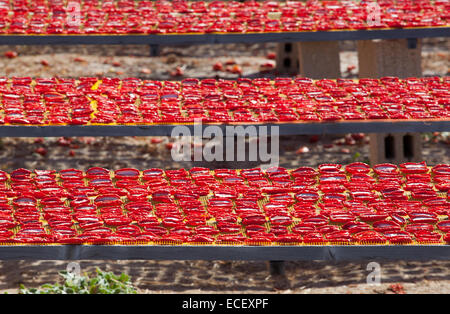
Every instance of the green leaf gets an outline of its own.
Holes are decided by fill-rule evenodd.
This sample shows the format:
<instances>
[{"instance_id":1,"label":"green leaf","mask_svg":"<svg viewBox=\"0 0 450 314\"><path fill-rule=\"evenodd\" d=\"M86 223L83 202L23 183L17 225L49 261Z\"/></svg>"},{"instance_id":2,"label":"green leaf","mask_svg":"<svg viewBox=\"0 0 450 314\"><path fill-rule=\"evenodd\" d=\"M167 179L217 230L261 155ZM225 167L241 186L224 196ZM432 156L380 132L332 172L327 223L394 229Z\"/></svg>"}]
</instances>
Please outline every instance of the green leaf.
<instances>
[{"instance_id":1,"label":"green leaf","mask_svg":"<svg viewBox=\"0 0 450 314\"><path fill-rule=\"evenodd\" d=\"M124 273L122 273L119 279L121 282L125 283L129 281L129 276Z\"/></svg>"},{"instance_id":2,"label":"green leaf","mask_svg":"<svg viewBox=\"0 0 450 314\"><path fill-rule=\"evenodd\" d=\"M39 289L33 288L27 290L23 284L19 286L20 288L19 293L24 294L102 294L137 293L136 289L131 285L129 276L123 273L118 276L111 272L105 272L96 267L96 275L90 279L88 275L80 276L64 271L59 272L63 280L62 284L44 284Z\"/></svg>"}]
</instances>

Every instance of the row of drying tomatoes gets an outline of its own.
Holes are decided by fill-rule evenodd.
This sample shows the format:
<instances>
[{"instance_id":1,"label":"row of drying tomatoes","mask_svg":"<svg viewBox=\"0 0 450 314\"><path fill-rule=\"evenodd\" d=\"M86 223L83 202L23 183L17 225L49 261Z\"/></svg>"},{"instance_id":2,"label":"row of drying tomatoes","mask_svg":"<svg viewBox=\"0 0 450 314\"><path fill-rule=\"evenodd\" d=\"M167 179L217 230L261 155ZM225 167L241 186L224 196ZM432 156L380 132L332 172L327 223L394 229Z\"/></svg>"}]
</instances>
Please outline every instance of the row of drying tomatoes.
<instances>
[{"instance_id":1,"label":"row of drying tomatoes","mask_svg":"<svg viewBox=\"0 0 450 314\"><path fill-rule=\"evenodd\" d=\"M18 169L9 174L1 172L0 180L0 242L5 243L198 243L266 244L271 243L352 243L369 244L444 243L450 241L450 204L448 197L450 182L450 165L439 165L429 168L425 163L383 164L372 167L362 163L354 163L349 165L323 164L316 169L305 167L292 170L276 167L263 172L260 168L240 170L220 169L214 171L204 168L170 170L150 169L144 171L128 168L113 171L95 167L84 172L76 169L56 171ZM372 197L364 197L364 192L372 193ZM379 184L379 190L374 190L375 184Z\"/></svg>"},{"instance_id":2,"label":"row of drying tomatoes","mask_svg":"<svg viewBox=\"0 0 450 314\"><path fill-rule=\"evenodd\" d=\"M450 116L449 91L449 78L411 78L403 80L393 77L387 77L379 79L341 80L314 80L303 78L277 78L272 81L268 79L239 79L234 81L207 79L186 79L180 82L172 82L144 81L134 78L122 80L114 79L81 78L77 80L57 79L33 79L25 78L0 78L0 93L2 101L0 116L0 122L10 124L107 124L112 123L125 124L166 123L171 122L184 123L200 119L204 122L219 122L223 123L244 122L256 123L261 122L312 121L395 119L446 119Z\"/></svg>"},{"instance_id":3,"label":"row of drying tomatoes","mask_svg":"<svg viewBox=\"0 0 450 314\"><path fill-rule=\"evenodd\" d=\"M0 196L10 198L26 194L38 199L50 196L64 197L73 196L84 196L93 197L102 194L115 194L121 197L126 195L131 201L146 200L151 195L153 200L168 202L173 198L191 200L213 193L216 197L234 199L239 195L253 193L256 197L262 194L277 195L277 200L289 201L290 206L292 201L317 203L321 201L327 204L339 204L348 199L366 202L381 198L399 201L408 200L409 196L418 200L429 200L449 191L449 170L447 165L440 165L433 167L430 172L423 163L406 164L399 173L393 164L383 164L374 166L372 175L362 170L371 171L365 163L354 163L346 167L346 171L319 173L308 167L302 167L292 171L281 170L265 173L256 168L249 174L245 171L238 173L234 171L215 170L213 175L206 169L194 168L195 172L187 171L169 175L159 169L151 169L143 171L141 176L137 169L121 169L112 177L108 170L100 168L92 168L85 174L74 169L61 170L57 179L55 174L39 171L39 175L32 177L19 174L27 171L22 168L11 173L9 182L6 172L0 175ZM90 175L93 170L106 172L101 175ZM129 176L118 175L126 172ZM417 166L424 166L423 170ZM252 188L258 189L252 192Z\"/></svg>"},{"instance_id":4,"label":"row of drying tomatoes","mask_svg":"<svg viewBox=\"0 0 450 314\"><path fill-rule=\"evenodd\" d=\"M193 2L181 1L110 1L106 2L88 1L69 2L72 6L67 6L61 1L12 1L2 0L0 4L0 34L97 34L101 33L116 34L147 34L222 33L271 32L322 31L341 29L359 29L443 26L449 26L448 2L442 0L434 1L425 0L417 1L410 0L400 1L377 1L378 6L374 8L370 3L362 3L355 1L288 1L284 2L272 1L257 2L249 1L242 3L234 1ZM379 14L379 19L373 18L372 14Z\"/></svg>"},{"instance_id":5,"label":"row of drying tomatoes","mask_svg":"<svg viewBox=\"0 0 450 314\"><path fill-rule=\"evenodd\" d=\"M124 79L114 78L81 77L77 79L53 78L9 77L0 77L0 90L4 95L12 94L9 99L14 100L17 93L32 96L40 95L49 101L58 94L97 93L103 94L113 98L118 97L123 98L127 95L146 96L146 100L158 100L170 102L180 98L186 101L199 101L202 95L212 101L225 99L236 100L245 97L259 98L264 97L274 97L278 95L295 96L299 93L319 102L327 102L336 99L346 99L351 96L360 98L367 97L377 98L394 94L417 96L425 93L434 96L448 96L448 88L450 84L450 77L433 77L401 79L397 77L383 77L379 79L362 78L358 80L346 79L326 79L316 80L300 77L295 78L279 77L273 79L265 78L239 78L235 80L186 78L181 81L165 81L143 80L136 78L128 78Z\"/></svg>"}]
</instances>

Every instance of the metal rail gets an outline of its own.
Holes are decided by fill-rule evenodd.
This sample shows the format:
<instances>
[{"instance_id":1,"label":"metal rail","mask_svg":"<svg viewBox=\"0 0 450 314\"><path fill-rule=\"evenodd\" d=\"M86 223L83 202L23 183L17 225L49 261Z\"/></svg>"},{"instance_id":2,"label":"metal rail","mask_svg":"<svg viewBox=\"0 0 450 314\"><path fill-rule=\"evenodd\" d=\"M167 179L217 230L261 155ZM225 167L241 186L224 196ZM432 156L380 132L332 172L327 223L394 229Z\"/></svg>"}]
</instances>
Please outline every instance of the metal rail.
<instances>
[{"instance_id":1,"label":"metal rail","mask_svg":"<svg viewBox=\"0 0 450 314\"><path fill-rule=\"evenodd\" d=\"M450 27L445 27L404 28L394 29L354 30L287 32L265 33L230 33L184 34L132 35L127 34L123 35L94 34L90 35L0 35L0 45L65 45L88 44L134 44L157 45L174 45L207 44L250 43L287 42L314 41L366 40L375 39L386 39L450 37Z\"/></svg>"},{"instance_id":2,"label":"metal rail","mask_svg":"<svg viewBox=\"0 0 450 314\"><path fill-rule=\"evenodd\" d=\"M201 133L207 127L212 126L219 128L224 136L234 136L234 126L241 126L245 129L252 126L259 136L262 129L261 126L268 127L263 130L269 135L275 131L272 127L278 127L278 135L323 134L340 134L360 132L367 133L388 133L411 132L439 132L450 131L450 120L397 121L379 120L374 121L356 121L334 122L313 122L258 124L203 124L199 127L192 124L165 124L143 125L84 125L38 126L6 125L0 126L0 137L53 137L96 136L171 136L173 128L182 125L189 129L191 135L195 135L200 129Z\"/></svg>"},{"instance_id":3,"label":"metal rail","mask_svg":"<svg viewBox=\"0 0 450 314\"><path fill-rule=\"evenodd\" d=\"M103 259L120 260L245 260L271 260L275 259L284 261L297 260L327 260L331 261L354 260L373 260L378 259L401 260L450 260L450 245L370 245L366 246L354 245L341 245L331 246L327 245L275 246L214 246L202 245L196 246L178 245L172 246L150 245L31 245L15 245L13 246L0 246L0 260L99 260Z\"/></svg>"}]
</instances>

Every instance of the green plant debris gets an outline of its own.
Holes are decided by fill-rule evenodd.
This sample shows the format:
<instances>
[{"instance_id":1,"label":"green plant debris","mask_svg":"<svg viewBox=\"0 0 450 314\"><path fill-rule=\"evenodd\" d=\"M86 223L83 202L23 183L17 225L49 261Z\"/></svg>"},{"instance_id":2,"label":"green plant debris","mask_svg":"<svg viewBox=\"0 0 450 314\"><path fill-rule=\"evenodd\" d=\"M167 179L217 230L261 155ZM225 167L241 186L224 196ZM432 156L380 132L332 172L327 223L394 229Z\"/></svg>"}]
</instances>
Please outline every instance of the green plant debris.
<instances>
[{"instance_id":1,"label":"green plant debris","mask_svg":"<svg viewBox=\"0 0 450 314\"><path fill-rule=\"evenodd\" d=\"M97 268L95 276L91 277L87 275L82 276L62 270L59 274L63 277L64 281L62 284L57 283L55 284L45 284L38 288L27 288L21 284L19 290L19 294L136 294L137 292L136 288L131 284L129 276L123 273L120 275L115 275L111 272L105 272Z\"/></svg>"}]
</instances>

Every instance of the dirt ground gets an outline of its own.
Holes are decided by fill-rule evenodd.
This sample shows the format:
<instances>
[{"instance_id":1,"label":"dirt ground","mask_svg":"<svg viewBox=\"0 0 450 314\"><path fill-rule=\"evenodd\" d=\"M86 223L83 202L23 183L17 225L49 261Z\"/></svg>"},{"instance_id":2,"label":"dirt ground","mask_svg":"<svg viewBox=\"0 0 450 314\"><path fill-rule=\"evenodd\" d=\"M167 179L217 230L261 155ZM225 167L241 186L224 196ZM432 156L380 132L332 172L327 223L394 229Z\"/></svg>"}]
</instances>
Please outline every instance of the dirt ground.
<instances>
[{"instance_id":1,"label":"dirt ground","mask_svg":"<svg viewBox=\"0 0 450 314\"><path fill-rule=\"evenodd\" d=\"M132 280L142 293L306 293L334 293L345 294L374 293L379 294L401 292L391 287L399 283L405 293L450 293L450 261L405 262L379 261L381 268L381 279L379 285L368 284L366 279L370 272L367 268L367 263L327 262L286 262L285 276L269 276L268 263L263 261L242 262L238 261L79 261L82 273L93 273L96 267L117 273L125 272L130 275ZM28 288L56 280L58 270L65 270L68 263L63 261L39 261L35 262L19 261L12 261L0 263L0 291L16 292L14 288L23 282Z\"/></svg>"},{"instance_id":2,"label":"dirt ground","mask_svg":"<svg viewBox=\"0 0 450 314\"><path fill-rule=\"evenodd\" d=\"M125 272L130 275L134 284L144 293L402 293L450 293L450 261L411 262L401 261L378 261L381 266L381 285L367 285L367 262L355 263L337 262L286 262L285 275L269 276L267 262L217 261L80 261L82 272L92 272L96 267L117 273ZM249 77L266 76L273 77L281 74L273 72L260 72L260 65L267 62L267 53L275 51L275 44L253 45L244 44L188 47L162 47L160 56L150 58L148 46L16 46L0 46L0 76L65 77L94 76L108 76L124 78L133 76L145 79L181 79L185 77L207 77L236 78L236 74L212 71L213 63L234 60L242 69L242 76ZM8 171L21 167L43 169L86 168L98 166L114 169L125 167L134 167L142 169L153 167L172 168L199 166L244 168L257 166L259 163L209 163L173 162L166 144L175 140L165 137L161 138L162 142L156 143L149 138L99 138L86 137L69 139L47 138L31 138L23 139L3 138L0 142L0 169ZM291 168L303 165L316 166L325 162L347 163L368 160L368 135L358 136L356 141L347 140L352 136L343 134L331 136L296 136L282 137L280 141L280 166ZM58 271L66 269L67 261L1 261L0 266L0 292L16 292L20 283L33 287L59 280ZM440 76L449 75L450 53L450 41L444 39L425 40L422 55L423 75ZM424 134L423 159L429 164L450 163L450 137L448 133L435 134ZM356 51L353 42L343 42L341 49L341 68L343 77L356 78L358 72ZM3 57L4 52L9 50L17 51L19 56L11 60ZM179 67L184 71L184 76L175 77L170 73ZM398 283L402 286L391 286Z\"/></svg>"}]
</instances>

